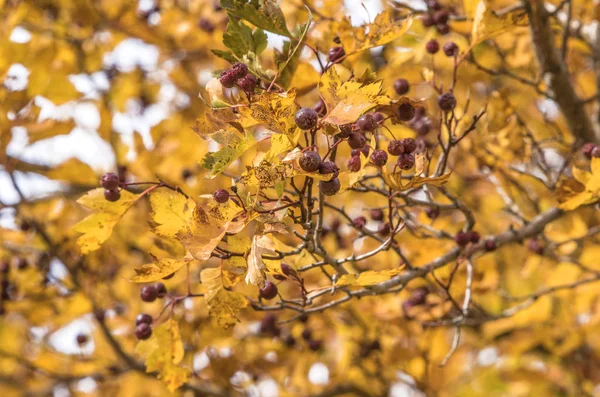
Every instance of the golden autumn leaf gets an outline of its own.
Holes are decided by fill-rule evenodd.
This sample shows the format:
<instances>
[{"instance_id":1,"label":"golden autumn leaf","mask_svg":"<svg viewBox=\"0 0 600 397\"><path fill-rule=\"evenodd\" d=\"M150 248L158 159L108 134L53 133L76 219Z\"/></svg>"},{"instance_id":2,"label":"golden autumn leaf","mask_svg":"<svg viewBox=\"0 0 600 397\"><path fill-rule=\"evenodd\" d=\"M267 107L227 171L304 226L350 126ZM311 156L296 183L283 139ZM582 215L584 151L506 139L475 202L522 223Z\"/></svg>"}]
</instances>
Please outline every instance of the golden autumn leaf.
<instances>
[{"instance_id":1,"label":"golden autumn leaf","mask_svg":"<svg viewBox=\"0 0 600 397\"><path fill-rule=\"evenodd\" d=\"M564 210L573 210L583 205L591 204L600 200L600 158L593 157L591 161L591 170L588 172L575 168L572 169L574 180L568 180L562 183L560 187L558 199L560 208Z\"/></svg>"},{"instance_id":2,"label":"golden autumn leaf","mask_svg":"<svg viewBox=\"0 0 600 397\"><path fill-rule=\"evenodd\" d=\"M388 280L392 277L402 272L403 267L399 268L379 271L366 271L361 273L355 274L345 274L339 278L335 285L338 286L368 286L375 285L381 282Z\"/></svg>"},{"instance_id":3,"label":"golden autumn leaf","mask_svg":"<svg viewBox=\"0 0 600 397\"><path fill-rule=\"evenodd\" d=\"M247 259L247 263L248 269L245 280L247 284L251 284L262 287L266 280L266 266L261 255L275 255L275 246L273 241L269 235L255 235L252 240L251 247Z\"/></svg>"},{"instance_id":4,"label":"golden autumn leaf","mask_svg":"<svg viewBox=\"0 0 600 397\"><path fill-rule=\"evenodd\" d=\"M152 208L152 216L157 225L154 230L159 236L173 237L184 228L191 223L194 209L196 205L194 201L186 198L180 193L165 189L157 189L150 194L150 201Z\"/></svg>"},{"instance_id":5,"label":"golden autumn leaf","mask_svg":"<svg viewBox=\"0 0 600 397\"><path fill-rule=\"evenodd\" d=\"M425 185L441 186L447 183L451 175L451 172L437 177L423 177L416 174L405 183L403 182L402 172L392 173L385 168L383 168L382 176L388 186L397 191L404 191L412 188L416 188Z\"/></svg>"},{"instance_id":6,"label":"golden autumn leaf","mask_svg":"<svg viewBox=\"0 0 600 397\"><path fill-rule=\"evenodd\" d=\"M513 10L507 10L501 13L491 9L493 3L489 0L482 0L478 3L475 14L471 34L471 47L496 35L506 32L513 28L527 26L528 22L527 14L524 8L517 8Z\"/></svg>"},{"instance_id":7,"label":"golden autumn leaf","mask_svg":"<svg viewBox=\"0 0 600 397\"><path fill-rule=\"evenodd\" d=\"M266 92L256 95L253 101L246 107L239 108L239 111L242 116L264 126L272 132L284 134L293 137L297 129L294 119L294 116L299 107L295 104L296 95L296 91L292 89L284 93Z\"/></svg>"},{"instance_id":8,"label":"golden autumn leaf","mask_svg":"<svg viewBox=\"0 0 600 397\"><path fill-rule=\"evenodd\" d=\"M214 318L220 326L227 329L236 324L238 320L237 315L239 311L248 305L246 298L240 293L226 290L223 285L223 280L220 268L209 268L202 270L200 278L203 285L206 289L205 300L209 308L209 315Z\"/></svg>"},{"instance_id":9,"label":"golden autumn leaf","mask_svg":"<svg viewBox=\"0 0 600 397\"><path fill-rule=\"evenodd\" d=\"M240 133L236 128L230 128L227 130L222 130L215 133L209 137L223 146L217 152L208 152L199 164L204 168L210 171L206 179L212 179L225 170L229 165L246 151L256 144L254 136L250 132Z\"/></svg>"},{"instance_id":10,"label":"golden autumn leaf","mask_svg":"<svg viewBox=\"0 0 600 397\"><path fill-rule=\"evenodd\" d=\"M81 221L74 226L72 230L83 234L76 240L83 254L87 254L100 248L102 244L110 237L114 228L120 219L135 201L137 196L125 190L121 190L121 196L119 200L115 202L111 202L105 199L104 194L104 189L99 188L91 191L77 200L78 203L96 212Z\"/></svg>"},{"instance_id":11,"label":"golden autumn leaf","mask_svg":"<svg viewBox=\"0 0 600 397\"><path fill-rule=\"evenodd\" d=\"M155 263L150 263L134 269L136 274L131 279L132 282L140 283L144 283L161 280L161 279L174 273L182 267L190 263L191 259L187 258L182 259L164 258Z\"/></svg>"},{"instance_id":12,"label":"golden autumn leaf","mask_svg":"<svg viewBox=\"0 0 600 397\"><path fill-rule=\"evenodd\" d=\"M184 356L184 349L177 321L172 318L155 328L149 340L140 341L136 348L136 353L142 355L146 355L146 372L158 372L158 378L164 382L169 390L173 392L182 385L189 379L191 373L190 369L179 365Z\"/></svg>"}]
</instances>

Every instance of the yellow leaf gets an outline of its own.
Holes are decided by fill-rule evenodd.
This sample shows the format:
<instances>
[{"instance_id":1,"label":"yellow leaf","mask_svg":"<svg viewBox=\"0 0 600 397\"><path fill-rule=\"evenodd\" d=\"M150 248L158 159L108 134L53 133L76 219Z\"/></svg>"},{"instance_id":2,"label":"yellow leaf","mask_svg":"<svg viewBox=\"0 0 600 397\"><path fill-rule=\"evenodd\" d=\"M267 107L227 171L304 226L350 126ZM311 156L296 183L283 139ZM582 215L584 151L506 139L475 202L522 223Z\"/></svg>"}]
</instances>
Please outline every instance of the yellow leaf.
<instances>
[{"instance_id":1,"label":"yellow leaf","mask_svg":"<svg viewBox=\"0 0 600 397\"><path fill-rule=\"evenodd\" d=\"M155 263L146 264L139 268L134 269L137 275L131 278L131 282L142 283L157 281L175 272L191 261L188 259L179 259L165 258Z\"/></svg>"},{"instance_id":2,"label":"yellow leaf","mask_svg":"<svg viewBox=\"0 0 600 397\"><path fill-rule=\"evenodd\" d=\"M74 184L92 186L98 184L98 177L90 166L75 158L71 158L46 172L42 172L46 177L53 179L67 181Z\"/></svg>"},{"instance_id":3,"label":"yellow leaf","mask_svg":"<svg viewBox=\"0 0 600 397\"><path fill-rule=\"evenodd\" d=\"M437 177L423 177L416 174L409 180L405 183L402 182L402 172L396 173L391 173L385 168L383 168L382 176L388 186L397 191L404 191L412 188L416 188L426 184L437 186L441 186L446 183L451 175L450 173Z\"/></svg>"},{"instance_id":4,"label":"yellow leaf","mask_svg":"<svg viewBox=\"0 0 600 397\"><path fill-rule=\"evenodd\" d=\"M246 298L240 292L231 292L224 289L222 276L220 268L208 268L201 271L201 282L206 289L205 300L209 308L209 315L215 319L219 325L226 329L235 325L238 320L237 315L239 311L248 305Z\"/></svg>"},{"instance_id":5,"label":"yellow leaf","mask_svg":"<svg viewBox=\"0 0 600 397\"><path fill-rule=\"evenodd\" d=\"M209 136L214 140L224 146L217 151L207 153L200 163L203 168L212 171L207 175L207 179L213 178L225 170L229 165L246 151L256 144L253 133L247 132L242 135L234 128L220 131Z\"/></svg>"},{"instance_id":6,"label":"yellow leaf","mask_svg":"<svg viewBox=\"0 0 600 397\"><path fill-rule=\"evenodd\" d=\"M247 260L248 270L245 280L247 284L253 284L262 287L266 279L266 275L265 273L266 267L262 257L263 254L271 255L275 255L275 248L273 240L267 235L255 235L252 240L252 242Z\"/></svg>"},{"instance_id":7,"label":"yellow leaf","mask_svg":"<svg viewBox=\"0 0 600 397\"><path fill-rule=\"evenodd\" d=\"M97 212L89 216L78 223L72 228L77 232L82 233L77 242L83 254L87 254L96 250L109 238L116 224L135 201L138 196L125 190L121 190L121 196L119 200L115 202L110 202L104 198L104 189L99 188L88 192L88 193L80 198L77 202L82 205Z\"/></svg>"},{"instance_id":8,"label":"yellow leaf","mask_svg":"<svg viewBox=\"0 0 600 397\"><path fill-rule=\"evenodd\" d=\"M182 194L166 189L157 189L150 194L150 201L152 208L152 217L158 225L153 229L158 235L162 236L173 237L186 226L191 223L194 209L196 205L193 200L185 198Z\"/></svg>"},{"instance_id":9,"label":"yellow leaf","mask_svg":"<svg viewBox=\"0 0 600 397\"><path fill-rule=\"evenodd\" d=\"M380 271L367 271L357 274L346 274L339 278L335 285L338 286L371 286L390 279L392 277L400 273L403 269L403 267L399 268Z\"/></svg>"},{"instance_id":10,"label":"yellow leaf","mask_svg":"<svg viewBox=\"0 0 600 397\"><path fill-rule=\"evenodd\" d=\"M412 17L409 17L400 22L393 20L393 11L388 8L376 16L374 22L363 26L353 27L349 18L344 18L340 23L337 30L346 54L349 55L375 47L386 44L398 38L408 31L412 23Z\"/></svg>"},{"instance_id":11,"label":"yellow leaf","mask_svg":"<svg viewBox=\"0 0 600 397\"><path fill-rule=\"evenodd\" d=\"M288 135L293 136L297 128L294 119L295 114L299 107L295 104L296 90L292 89L284 93L264 92L256 96L251 104L247 107L240 107L239 111L242 116L252 119L258 124L262 124L271 131Z\"/></svg>"},{"instance_id":12,"label":"yellow leaf","mask_svg":"<svg viewBox=\"0 0 600 397\"><path fill-rule=\"evenodd\" d=\"M357 120L359 116L377 105L385 105L390 103L390 98L381 94L382 88L382 81L378 81L369 83L363 83L354 79L349 80L342 83L340 76L334 67L331 67L323 74L319 83L319 92L326 105L328 113L322 122L339 125L351 123Z\"/></svg>"},{"instance_id":13,"label":"yellow leaf","mask_svg":"<svg viewBox=\"0 0 600 397\"><path fill-rule=\"evenodd\" d=\"M528 18L525 10L523 7L502 12L496 12L490 9L490 0L483 0L479 2L476 10L471 35L471 47L496 35L506 32L512 28L526 26L528 25Z\"/></svg>"},{"instance_id":14,"label":"yellow leaf","mask_svg":"<svg viewBox=\"0 0 600 397\"><path fill-rule=\"evenodd\" d=\"M219 243L227 231L230 219L218 219L210 215L200 206L196 206L193 212L193 221L183 231L179 232L177 236L180 240L182 244L196 260L206 260L210 258L212 252Z\"/></svg>"},{"instance_id":15,"label":"yellow leaf","mask_svg":"<svg viewBox=\"0 0 600 397\"><path fill-rule=\"evenodd\" d=\"M152 337L147 340L139 342L136 348L136 354L148 355L145 362L147 373L158 372L158 378L164 382L169 390L173 392L182 385L189 379L191 371L187 368L178 366L184 356L184 349L179 329L178 324L172 317L167 322L153 329Z\"/></svg>"},{"instance_id":16,"label":"yellow leaf","mask_svg":"<svg viewBox=\"0 0 600 397\"><path fill-rule=\"evenodd\" d=\"M559 207L564 210L573 210L583 205L591 204L597 202L600 198L600 158L593 157L591 161L591 172L587 172L573 167L573 175L575 179L563 181L559 187L558 195Z\"/></svg>"}]
</instances>

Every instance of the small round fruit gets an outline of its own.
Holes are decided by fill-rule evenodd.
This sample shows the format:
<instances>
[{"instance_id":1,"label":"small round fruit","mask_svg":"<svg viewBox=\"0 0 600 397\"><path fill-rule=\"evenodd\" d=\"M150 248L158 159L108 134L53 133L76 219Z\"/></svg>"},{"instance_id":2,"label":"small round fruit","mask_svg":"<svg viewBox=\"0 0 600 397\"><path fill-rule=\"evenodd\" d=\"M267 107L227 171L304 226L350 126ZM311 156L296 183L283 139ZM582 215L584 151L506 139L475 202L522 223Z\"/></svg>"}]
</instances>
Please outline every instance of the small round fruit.
<instances>
[{"instance_id":1,"label":"small round fruit","mask_svg":"<svg viewBox=\"0 0 600 397\"><path fill-rule=\"evenodd\" d=\"M205 18L201 18L198 23L199 28L205 32L208 33L212 33L215 29L215 27L213 23L209 20Z\"/></svg>"},{"instance_id":2,"label":"small round fruit","mask_svg":"<svg viewBox=\"0 0 600 397\"><path fill-rule=\"evenodd\" d=\"M366 224L366 219L364 216L355 217L352 223L354 227L358 229L362 229Z\"/></svg>"},{"instance_id":3,"label":"small round fruit","mask_svg":"<svg viewBox=\"0 0 600 397\"><path fill-rule=\"evenodd\" d=\"M450 92L446 92L438 97L438 104L440 108L444 111L448 112L454 109L456 105L456 99L454 95Z\"/></svg>"},{"instance_id":4,"label":"small round fruit","mask_svg":"<svg viewBox=\"0 0 600 397\"><path fill-rule=\"evenodd\" d=\"M152 334L152 330L150 325L146 323L142 323L138 325L137 324L135 331L135 335L138 340L145 340L149 338Z\"/></svg>"},{"instance_id":5,"label":"small round fruit","mask_svg":"<svg viewBox=\"0 0 600 397\"><path fill-rule=\"evenodd\" d=\"M299 164L302 169L306 172L316 172L321 164L321 158L319 154L315 151L306 151L301 154L299 160Z\"/></svg>"},{"instance_id":6,"label":"small round fruit","mask_svg":"<svg viewBox=\"0 0 600 397\"><path fill-rule=\"evenodd\" d=\"M351 148L354 149L359 149L366 145L366 138L362 133L358 132L353 132L348 139L348 143Z\"/></svg>"},{"instance_id":7,"label":"small round fruit","mask_svg":"<svg viewBox=\"0 0 600 397\"><path fill-rule=\"evenodd\" d=\"M233 65L232 66L231 71L236 75L237 79L240 79L246 76L248 72L248 68L244 63L238 62Z\"/></svg>"},{"instance_id":8,"label":"small round fruit","mask_svg":"<svg viewBox=\"0 0 600 397\"><path fill-rule=\"evenodd\" d=\"M10 266L9 262L1 262L0 265L0 273L3 274L9 274L10 272Z\"/></svg>"},{"instance_id":9,"label":"small round fruit","mask_svg":"<svg viewBox=\"0 0 600 397\"><path fill-rule=\"evenodd\" d=\"M352 172L358 172L360 169L361 165L361 161L359 156L352 156L348 162L347 166L349 171Z\"/></svg>"},{"instance_id":10,"label":"small round fruit","mask_svg":"<svg viewBox=\"0 0 600 397\"><path fill-rule=\"evenodd\" d=\"M450 26L447 24L437 24L436 27L439 34L444 35L448 34L450 31Z\"/></svg>"},{"instance_id":11,"label":"small round fruit","mask_svg":"<svg viewBox=\"0 0 600 397\"><path fill-rule=\"evenodd\" d=\"M403 153L403 154L399 156L398 161L397 163L400 168L404 170L408 170L414 167L415 161L415 159L413 155L408 153Z\"/></svg>"},{"instance_id":12,"label":"small round fruit","mask_svg":"<svg viewBox=\"0 0 600 397\"><path fill-rule=\"evenodd\" d=\"M398 115L398 116L401 121L408 121L414 118L415 114L415 109L413 105L409 103L404 103L400 105L399 106L397 111Z\"/></svg>"},{"instance_id":13,"label":"small round fruit","mask_svg":"<svg viewBox=\"0 0 600 397\"><path fill-rule=\"evenodd\" d=\"M412 292L410 299L411 303L416 306L425 303L427 295L429 294L429 290L425 287L421 287L416 289Z\"/></svg>"},{"instance_id":14,"label":"small round fruit","mask_svg":"<svg viewBox=\"0 0 600 397\"><path fill-rule=\"evenodd\" d=\"M296 341L293 336L288 334L283 340L284 344L288 347L294 347L296 343Z\"/></svg>"},{"instance_id":15,"label":"small round fruit","mask_svg":"<svg viewBox=\"0 0 600 397\"><path fill-rule=\"evenodd\" d=\"M384 213L383 210L379 209L374 209L370 211L370 217L375 221L382 221L384 217Z\"/></svg>"},{"instance_id":16,"label":"small round fruit","mask_svg":"<svg viewBox=\"0 0 600 397\"><path fill-rule=\"evenodd\" d=\"M277 286L273 283L269 281L267 281L261 289L260 287L259 293L260 297L267 300L271 300L277 296L278 292Z\"/></svg>"},{"instance_id":17,"label":"small round fruit","mask_svg":"<svg viewBox=\"0 0 600 397\"><path fill-rule=\"evenodd\" d=\"M121 195L119 190L115 190L105 190L104 195L105 199L110 202L115 202L119 200Z\"/></svg>"},{"instance_id":18,"label":"small round fruit","mask_svg":"<svg viewBox=\"0 0 600 397\"><path fill-rule=\"evenodd\" d=\"M543 244L540 240L536 238L533 238L529 240L527 244L527 248L531 251L541 256L544 252L544 248Z\"/></svg>"},{"instance_id":19,"label":"small round fruit","mask_svg":"<svg viewBox=\"0 0 600 397\"><path fill-rule=\"evenodd\" d=\"M404 153L412 153L416 150L417 146L416 141L412 138L405 138L401 140L404 149Z\"/></svg>"},{"instance_id":20,"label":"small round fruit","mask_svg":"<svg viewBox=\"0 0 600 397\"><path fill-rule=\"evenodd\" d=\"M368 113L363 115L358 119L356 123L360 131L366 132L375 130L377 128L378 124L372 114Z\"/></svg>"},{"instance_id":21,"label":"small round fruit","mask_svg":"<svg viewBox=\"0 0 600 397\"><path fill-rule=\"evenodd\" d=\"M339 170L337 166L334 162L328 160L321 163L319 167L319 173L322 174L335 174Z\"/></svg>"},{"instance_id":22,"label":"small round fruit","mask_svg":"<svg viewBox=\"0 0 600 397\"><path fill-rule=\"evenodd\" d=\"M140 292L140 296L143 302L152 302L156 300L158 294L154 286L155 285L145 285L147 286L143 286Z\"/></svg>"},{"instance_id":23,"label":"small round fruit","mask_svg":"<svg viewBox=\"0 0 600 397\"><path fill-rule=\"evenodd\" d=\"M479 242L480 241L480 237L479 233L475 231L471 231L469 234L470 242L475 244Z\"/></svg>"},{"instance_id":24,"label":"small round fruit","mask_svg":"<svg viewBox=\"0 0 600 397\"><path fill-rule=\"evenodd\" d=\"M398 156L404 153L404 148L403 144L401 140L392 140L388 145L388 153L394 156Z\"/></svg>"},{"instance_id":25,"label":"small round fruit","mask_svg":"<svg viewBox=\"0 0 600 397\"><path fill-rule=\"evenodd\" d=\"M589 143L585 143L582 147L582 152L585 157L590 158L592 157L592 152L596 146L594 143L588 142Z\"/></svg>"},{"instance_id":26,"label":"small round fruit","mask_svg":"<svg viewBox=\"0 0 600 397\"><path fill-rule=\"evenodd\" d=\"M359 149L352 149L351 152L351 156L360 156L361 153L365 155L367 157L369 154L369 147L366 145Z\"/></svg>"},{"instance_id":27,"label":"small round fruit","mask_svg":"<svg viewBox=\"0 0 600 397\"><path fill-rule=\"evenodd\" d=\"M373 117L375 121L379 124L384 121L385 117L382 113L378 112L374 112L376 113L373 113Z\"/></svg>"},{"instance_id":28,"label":"small round fruit","mask_svg":"<svg viewBox=\"0 0 600 397\"><path fill-rule=\"evenodd\" d=\"M381 149L377 149L375 150L374 150L370 157L371 162L375 165L380 167L385 165L387 163L388 159L388 153Z\"/></svg>"},{"instance_id":29,"label":"small round fruit","mask_svg":"<svg viewBox=\"0 0 600 397\"><path fill-rule=\"evenodd\" d=\"M230 69L229 69L222 72L219 78L219 80L222 86L226 88L230 88L234 87L236 83L239 78L236 73L236 72Z\"/></svg>"},{"instance_id":30,"label":"small round fruit","mask_svg":"<svg viewBox=\"0 0 600 397\"><path fill-rule=\"evenodd\" d=\"M345 52L343 48L338 46L330 49L328 53L328 58L329 62L333 63L337 63L340 62L345 55Z\"/></svg>"},{"instance_id":31,"label":"small round fruit","mask_svg":"<svg viewBox=\"0 0 600 397\"><path fill-rule=\"evenodd\" d=\"M437 10L441 9L441 4L436 0L428 0L426 3L427 7L431 10Z\"/></svg>"},{"instance_id":32,"label":"small round fruit","mask_svg":"<svg viewBox=\"0 0 600 397\"><path fill-rule=\"evenodd\" d=\"M421 21L423 25L423 26L427 28L432 26L436 24L435 23L433 19L433 15L429 14L425 14L422 19Z\"/></svg>"},{"instance_id":33,"label":"small round fruit","mask_svg":"<svg viewBox=\"0 0 600 397\"><path fill-rule=\"evenodd\" d=\"M229 196L230 196L228 191L224 189L219 189L214 192L213 197L218 203L225 203L229 200Z\"/></svg>"},{"instance_id":34,"label":"small round fruit","mask_svg":"<svg viewBox=\"0 0 600 397\"><path fill-rule=\"evenodd\" d=\"M283 274L287 276L293 275L297 274L296 273L295 269L285 263L281 263L281 270Z\"/></svg>"},{"instance_id":35,"label":"small round fruit","mask_svg":"<svg viewBox=\"0 0 600 397\"><path fill-rule=\"evenodd\" d=\"M339 125L340 133L338 134L340 138L345 138L349 137L352 133L353 124L350 124Z\"/></svg>"},{"instance_id":36,"label":"small round fruit","mask_svg":"<svg viewBox=\"0 0 600 397\"><path fill-rule=\"evenodd\" d=\"M135 325L137 326L143 323L145 323L149 325L151 325L153 320L151 316L149 314L143 313L139 313L136 318Z\"/></svg>"},{"instance_id":37,"label":"small round fruit","mask_svg":"<svg viewBox=\"0 0 600 397\"><path fill-rule=\"evenodd\" d=\"M19 259L17 262L17 268L20 270L24 270L28 268L29 264L27 260L28 259L23 258L19 258Z\"/></svg>"},{"instance_id":38,"label":"small round fruit","mask_svg":"<svg viewBox=\"0 0 600 397\"><path fill-rule=\"evenodd\" d=\"M430 54L436 54L439 50L439 43L434 38L426 43L426 51Z\"/></svg>"},{"instance_id":39,"label":"small round fruit","mask_svg":"<svg viewBox=\"0 0 600 397\"><path fill-rule=\"evenodd\" d=\"M165 297L167 293L167 289L165 285L163 283L159 282L158 282L154 284L154 287L157 292L157 297L159 298L163 298Z\"/></svg>"},{"instance_id":40,"label":"small round fruit","mask_svg":"<svg viewBox=\"0 0 600 397\"><path fill-rule=\"evenodd\" d=\"M326 112L326 106L323 100L322 99L318 99L320 100L313 106L313 110L315 110L316 111L318 115L324 115Z\"/></svg>"},{"instance_id":41,"label":"small round fruit","mask_svg":"<svg viewBox=\"0 0 600 397\"><path fill-rule=\"evenodd\" d=\"M391 231L391 228L389 223L385 222L385 223L380 224L378 228L378 232L381 236L385 237L389 235Z\"/></svg>"},{"instance_id":42,"label":"small round fruit","mask_svg":"<svg viewBox=\"0 0 600 397\"><path fill-rule=\"evenodd\" d=\"M435 219L439 216L440 212L440 211L439 207L428 207L425 212L428 218L433 219Z\"/></svg>"},{"instance_id":43,"label":"small round fruit","mask_svg":"<svg viewBox=\"0 0 600 397\"><path fill-rule=\"evenodd\" d=\"M398 95L404 95L409 92L410 87L409 83L406 79L402 78L397 78L399 79L396 79L393 85L393 87L395 91Z\"/></svg>"},{"instance_id":44,"label":"small round fruit","mask_svg":"<svg viewBox=\"0 0 600 397\"><path fill-rule=\"evenodd\" d=\"M301 108L296 112L294 120L296 124L300 129L305 130L309 130L313 128L317 125L318 119L318 113L314 109L310 108Z\"/></svg>"},{"instance_id":45,"label":"small round fruit","mask_svg":"<svg viewBox=\"0 0 600 397\"><path fill-rule=\"evenodd\" d=\"M253 93L258 83L258 82L257 78L253 75L251 74L247 74L246 76L237 80L237 84L241 89L247 93Z\"/></svg>"},{"instance_id":46,"label":"small round fruit","mask_svg":"<svg viewBox=\"0 0 600 397\"><path fill-rule=\"evenodd\" d=\"M322 193L327 196L332 196L339 192L341 188L341 184L338 178L334 176L334 178L328 181L320 181L319 183L319 187Z\"/></svg>"},{"instance_id":47,"label":"small round fruit","mask_svg":"<svg viewBox=\"0 0 600 397\"><path fill-rule=\"evenodd\" d=\"M497 242L493 239L487 239L484 244L484 246L485 250L489 252L494 251L497 247Z\"/></svg>"},{"instance_id":48,"label":"small round fruit","mask_svg":"<svg viewBox=\"0 0 600 397\"><path fill-rule=\"evenodd\" d=\"M591 157L598 158L600 158L600 146L597 146L593 148L591 152Z\"/></svg>"},{"instance_id":49,"label":"small round fruit","mask_svg":"<svg viewBox=\"0 0 600 397\"><path fill-rule=\"evenodd\" d=\"M458 45L454 42L449 42L444 45L443 50L446 56L451 57L458 55L459 49Z\"/></svg>"},{"instance_id":50,"label":"small round fruit","mask_svg":"<svg viewBox=\"0 0 600 397\"><path fill-rule=\"evenodd\" d=\"M455 240L456 244L462 247L466 246L470 241L470 233L462 232L464 231L459 231L455 236Z\"/></svg>"},{"instance_id":51,"label":"small round fruit","mask_svg":"<svg viewBox=\"0 0 600 397\"><path fill-rule=\"evenodd\" d=\"M119 183L120 181L118 175L114 173L107 173L101 177L101 185L104 189L109 190L115 190L119 187Z\"/></svg>"},{"instance_id":52,"label":"small round fruit","mask_svg":"<svg viewBox=\"0 0 600 397\"><path fill-rule=\"evenodd\" d=\"M437 24L446 24L449 18L449 14L448 11L444 10L438 10L440 11L436 11L433 15L433 21Z\"/></svg>"},{"instance_id":53,"label":"small round fruit","mask_svg":"<svg viewBox=\"0 0 600 397\"><path fill-rule=\"evenodd\" d=\"M86 343L88 340L89 339L87 335L82 333L78 334L77 333L76 340L77 342L80 346Z\"/></svg>"},{"instance_id":54,"label":"small round fruit","mask_svg":"<svg viewBox=\"0 0 600 397\"><path fill-rule=\"evenodd\" d=\"M322 341L320 340L310 340L308 343L310 350L315 351L319 351L322 347Z\"/></svg>"}]
</instances>

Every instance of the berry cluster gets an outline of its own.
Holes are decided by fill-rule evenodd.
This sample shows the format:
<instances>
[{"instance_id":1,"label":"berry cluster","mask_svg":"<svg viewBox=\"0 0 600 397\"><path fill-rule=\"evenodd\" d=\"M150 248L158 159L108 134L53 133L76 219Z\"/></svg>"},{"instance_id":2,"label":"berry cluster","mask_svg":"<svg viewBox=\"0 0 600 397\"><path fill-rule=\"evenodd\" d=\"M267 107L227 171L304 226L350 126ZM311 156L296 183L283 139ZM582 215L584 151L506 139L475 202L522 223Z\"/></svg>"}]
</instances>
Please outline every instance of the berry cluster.
<instances>
[{"instance_id":1,"label":"berry cluster","mask_svg":"<svg viewBox=\"0 0 600 397\"><path fill-rule=\"evenodd\" d=\"M416 151L417 147L416 141L412 138L406 138L399 140L392 140L388 145L388 150L389 154L395 156L399 157L395 166L403 170L408 170L414 167L415 162L415 158L413 154Z\"/></svg>"},{"instance_id":2,"label":"berry cluster","mask_svg":"<svg viewBox=\"0 0 600 397\"><path fill-rule=\"evenodd\" d=\"M239 62L234 64L231 68L224 71L220 74L219 80L224 87L231 88L237 84L242 90L248 94L253 93L258 84L257 78L253 75L248 73L248 67L243 63Z\"/></svg>"},{"instance_id":3,"label":"berry cluster","mask_svg":"<svg viewBox=\"0 0 600 397\"><path fill-rule=\"evenodd\" d=\"M464 231L459 231L455 236L455 243L461 247L465 247L470 243L477 244L480 240L480 236L478 232L474 231L462 232Z\"/></svg>"},{"instance_id":4,"label":"berry cluster","mask_svg":"<svg viewBox=\"0 0 600 397\"><path fill-rule=\"evenodd\" d=\"M118 201L121 195L119 188L121 184L120 178L117 174L113 173L108 173L103 175L101 179L101 185L105 190L104 195L106 200L113 202Z\"/></svg>"},{"instance_id":5,"label":"berry cluster","mask_svg":"<svg viewBox=\"0 0 600 397\"><path fill-rule=\"evenodd\" d=\"M422 23L424 27L430 27L435 26L439 34L444 35L448 34L450 31L450 27L448 24L450 14L449 10L444 8L437 0L427 0L426 2L428 10L427 9L427 14L424 15L422 19Z\"/></svg>"},{"instance_id":6,"label":"berry cluster","mask_svg":"<svg viewBox=\"0 0 600 397\"><path fill-rule=\"evenodd\" d=\"M154 302L158 298L163 298L167 295L167 291L166 286L162 283L159 282L154 284L150 285L143 286L140 291L140 296L143 302Z\"/></svg>"},{"instance_id":7,"label":"berry cluster","mask_svg":"<svg viewBox=\"0 0 600 397\"><path fill-rule=\"evenodd\" d=\"M135 323L135 335L138 340L145 340L149 338L152 334L152 324L153 320L150 315L144 313L140 313L136 318Z\"/></svg>"},{"instance_id":8,"label":"berry cluster","mask_svg":"<svg viewBox=\"0 0 600 397\"><path fill-rule=\"evenodd\" d=\"M424 287L419 287L413 291L410 297L402 303L402 308L406 317L411 318L410 314L410 310L415 307L422 305L426 302L426 298L429 293L428 289Z\"/></svg>"}]
</instances>

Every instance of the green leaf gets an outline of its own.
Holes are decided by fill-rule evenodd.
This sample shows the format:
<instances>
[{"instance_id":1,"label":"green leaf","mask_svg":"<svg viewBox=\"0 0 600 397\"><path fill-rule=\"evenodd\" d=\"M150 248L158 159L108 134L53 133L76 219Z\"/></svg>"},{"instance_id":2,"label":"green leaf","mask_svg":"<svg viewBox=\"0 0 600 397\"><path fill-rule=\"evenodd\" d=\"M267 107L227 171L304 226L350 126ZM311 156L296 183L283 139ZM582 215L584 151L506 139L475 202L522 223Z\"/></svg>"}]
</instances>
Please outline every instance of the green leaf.
<instances>
[{"instance_id":1,"label":"green leaf","mask_svg":"<svg viewBox=\"0 0 600 397\"><path fill-rule=\"evenodd\" d=\"M223 36L223 44L233 52L239 60L247 54L252 53L258 55L267 47L267 39L266 35L262 29L255 29L254 31L240 20L238 20L232 15L230 15L227 31Z\"/></svg>"},{"instance_id":2,"label":"green leaf","mask_svg":"<svg viewBox=\"0 0 600 397\"><path fill-rule=\"evenodd\" d=\"M200 163L202 167L212 171L207 178L211 179L225 170L230 164L247 150L257 143L253 135L248 131L242 137L237 131L229 130L224 130L212 135L212 139L225 145L221 149L216 152L211 152L207 153Z\"/></svg>"},{"instance_id":3,"label":"green leaf","mask_svg":"<svg viewBox=\"0 0 600 397\"><path fill-rule=\"evenodd\" d=\"M221 0L221 7L225 9L230 13L240 18L245 20L262 29L288 37L293 37L287 28L285 18L281 10L275 1L271 0Z\"/></svg>"},{"instance_id":4,"label":"green leaf","mask_svg":"<svg viewBox=\"0 0 600 397\"><path fill-rule=\"evenodd\" d=\"M311 24L312 20L312 15L309 10L308 21L300 27L300 36L298 40L293 40L285 42L283 48L283 52L275 51L275 60L278 67L278 77L277 81L280 86L287 89L299 64L301 51L299 50Z\"/></svg>"}]
</instances>

